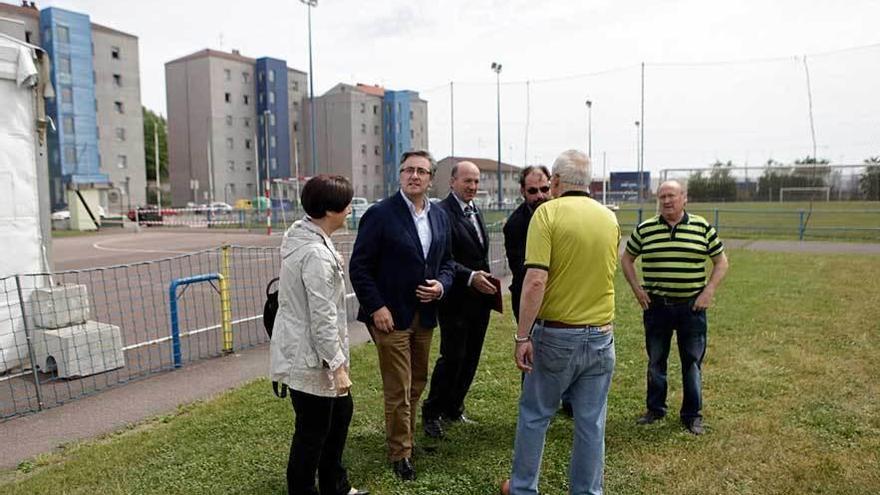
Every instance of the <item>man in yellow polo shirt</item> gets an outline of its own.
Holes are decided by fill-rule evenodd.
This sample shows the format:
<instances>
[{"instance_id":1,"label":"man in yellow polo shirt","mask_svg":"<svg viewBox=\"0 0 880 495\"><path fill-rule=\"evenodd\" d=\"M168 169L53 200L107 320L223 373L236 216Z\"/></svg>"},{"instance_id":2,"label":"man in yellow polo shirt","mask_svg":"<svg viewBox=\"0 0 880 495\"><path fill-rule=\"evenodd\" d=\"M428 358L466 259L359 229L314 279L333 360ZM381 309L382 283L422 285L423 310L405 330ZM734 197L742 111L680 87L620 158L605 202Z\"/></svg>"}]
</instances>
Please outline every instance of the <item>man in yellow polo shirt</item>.
<instances>
[{"instance_id":1,"label":"man in yellow polo shirt","mask_svg":"<svg viewBox=\"0 0 880 495\"><path fill-rule=\"evenodd\" d=\"M574 416L574 438L570 466L570 492L580 494L601 494L603 489L604 437L607 397L615 362L612 327L614 315L614 276L617 265L617 249L620 233L616 218L612 212L589 197L590 161L584 153L570 149L561 154L554 163L551 181L551 193L555 199L542 205L535 211L528 230L525 261L526 272L521 299L515 354L516 366L526 373L520 400L510 488L511 495L537 494L541 460L547 427L558 406L562 393L568 389Z\"/></svg>"}]
</instances>

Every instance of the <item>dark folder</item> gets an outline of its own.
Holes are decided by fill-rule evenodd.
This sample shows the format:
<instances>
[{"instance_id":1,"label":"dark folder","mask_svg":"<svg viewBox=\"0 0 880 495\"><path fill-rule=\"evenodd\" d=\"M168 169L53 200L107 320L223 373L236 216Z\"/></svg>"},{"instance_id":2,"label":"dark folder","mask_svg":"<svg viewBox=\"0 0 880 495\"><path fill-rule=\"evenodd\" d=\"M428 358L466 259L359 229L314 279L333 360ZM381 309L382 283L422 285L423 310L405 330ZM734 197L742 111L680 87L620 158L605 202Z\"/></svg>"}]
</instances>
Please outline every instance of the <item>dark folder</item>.
<instances>
[{"instance_id":1,"label":"dark folder","mask_svg":"<svg viewBox=\"0 0 880 495\"><path fill-rule=\"evenodd\" d=\"M489 276L488 281L493 284L496 289L496 293L494 295L494 303L492 309L498 312L503 314L503 302L501 284L501 280L493 276Z\"/></svg>"}]
</instances>

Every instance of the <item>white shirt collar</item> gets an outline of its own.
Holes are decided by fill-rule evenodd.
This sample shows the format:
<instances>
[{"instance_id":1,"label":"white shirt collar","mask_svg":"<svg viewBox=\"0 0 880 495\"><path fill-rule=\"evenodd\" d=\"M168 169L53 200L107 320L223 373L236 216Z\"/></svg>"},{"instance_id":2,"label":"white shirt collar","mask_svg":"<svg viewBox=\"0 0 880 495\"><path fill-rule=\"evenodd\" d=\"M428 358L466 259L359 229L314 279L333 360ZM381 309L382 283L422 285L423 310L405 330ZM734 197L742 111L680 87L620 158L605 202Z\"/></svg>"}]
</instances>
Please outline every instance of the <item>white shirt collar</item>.
<instances>
[{"instance_id":1,"label":"white shirt collar","mask_svg":"<svg viewBox=\"0 0 880 495\"><path fill-rule=\"evenodd\" d=\"M410 211L413 216L419 216L427 214L430 210L431 206L431 201L426 197L428 196L423 197L424 207L421 213L416 212L415 206L411 200L405 195L401 188L400 194Z\"/></svg>"}]
</instances>

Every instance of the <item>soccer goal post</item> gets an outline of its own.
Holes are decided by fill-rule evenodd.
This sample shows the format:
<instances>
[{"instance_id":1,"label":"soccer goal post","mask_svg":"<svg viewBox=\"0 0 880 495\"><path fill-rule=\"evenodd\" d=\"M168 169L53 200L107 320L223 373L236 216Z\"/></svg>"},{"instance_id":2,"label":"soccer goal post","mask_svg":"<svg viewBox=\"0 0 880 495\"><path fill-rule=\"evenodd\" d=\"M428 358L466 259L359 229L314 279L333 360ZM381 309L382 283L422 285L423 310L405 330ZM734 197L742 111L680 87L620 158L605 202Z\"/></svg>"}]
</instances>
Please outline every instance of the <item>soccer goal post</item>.
<instances>
[{"instance_id":1,"label":"soccer goal post","mask_svg":"<svg viewBox=\"0 0 880 495\"><path fill-rule=\"evenodd\" d=\"M830 201L831 187L825 186L823 187L784 187L779 189L779 201L784 202L785 200L792 201L802 201L819 200Z\"/></svg>"}]
</instances>

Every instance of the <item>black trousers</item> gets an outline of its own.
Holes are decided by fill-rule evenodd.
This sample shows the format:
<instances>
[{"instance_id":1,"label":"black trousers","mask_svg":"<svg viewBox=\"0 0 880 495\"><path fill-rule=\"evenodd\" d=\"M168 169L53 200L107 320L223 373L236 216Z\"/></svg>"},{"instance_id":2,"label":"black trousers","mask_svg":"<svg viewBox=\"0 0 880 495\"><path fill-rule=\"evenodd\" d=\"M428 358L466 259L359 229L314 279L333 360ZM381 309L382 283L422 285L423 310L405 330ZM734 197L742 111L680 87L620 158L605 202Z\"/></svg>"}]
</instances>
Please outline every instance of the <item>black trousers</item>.
<instances>
[{"instance_id":1,"label":"black trousers","mask_svg":"<svg viewBox=\"0 0 880 495\"><path fill-rule=\"evenodd\" d=\"M437 419L443 416L452 419L459 417L464 411L464 401L475 376L479 362L490 316L490 308L480 308L480 311L467 311L471 318L464 318L460 316L449 318L440 317L439 321L441 334L440 354L433 370L428 398L423 402L422 413L423 419Z\"/></svg>"},{"instance_id":2,"label":"black trousers","mask_svg":"<svg viewBox=\"0 0 880 495\"><path fill-rule=\"evenodd\" d=\"M336 495L347 494L351 487L342 460L343 453L353 412L353 403L351 394L341 397L321 397L290 389L290 395L295 415L295 429L291 445L287 469L288 495ZM318 488L314 485L317 472Z\"/></svg>"}]
</instances>

